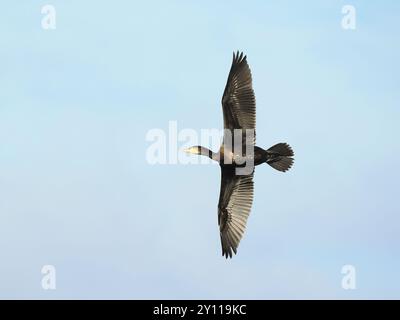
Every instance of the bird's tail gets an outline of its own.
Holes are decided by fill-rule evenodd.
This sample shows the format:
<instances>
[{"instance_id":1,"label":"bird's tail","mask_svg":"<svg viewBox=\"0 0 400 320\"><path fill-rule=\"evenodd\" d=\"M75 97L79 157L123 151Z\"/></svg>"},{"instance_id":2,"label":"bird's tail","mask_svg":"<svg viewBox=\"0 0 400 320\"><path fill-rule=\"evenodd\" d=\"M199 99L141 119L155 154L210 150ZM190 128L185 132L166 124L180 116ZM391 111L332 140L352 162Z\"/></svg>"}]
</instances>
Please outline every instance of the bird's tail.
<instances>
[{"instance_id":1,"label":"bird's tail","mask_svg":"<svg viewBox=\"0 0 400 320\"><path fill-rule=\"evenodd\" d=\"M284 172L290 169L294 161L293 157L294 153L291 147L286 143L279 143L266 150L267 156L266 161L270 166L279 171Z\"/></svg>"}]
</instances>

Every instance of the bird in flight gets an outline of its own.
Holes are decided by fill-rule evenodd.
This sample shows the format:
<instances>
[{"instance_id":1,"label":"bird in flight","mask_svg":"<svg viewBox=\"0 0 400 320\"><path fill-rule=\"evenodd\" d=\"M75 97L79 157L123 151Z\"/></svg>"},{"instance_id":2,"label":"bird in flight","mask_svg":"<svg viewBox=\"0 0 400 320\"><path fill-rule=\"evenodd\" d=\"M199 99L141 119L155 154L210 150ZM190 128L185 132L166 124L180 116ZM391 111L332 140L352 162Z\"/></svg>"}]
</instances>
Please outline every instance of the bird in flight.
<instances>
[{"instance_id":1,"label":"bird in flight","mask_svg":"<svg viewBox=\"0 0 400 320\"><path fill-rule=\"evenodd\" d=\"M266 163L278 171L285 172L292 166L294 153L291 147L286 143L279 143L266 150L255 145L256 109L255 97L252 85L252 76L246 57L241 53L233 53L233 59L226 86L222 98L222 105L224 124L224 135L223 142L218 152L214 152L202 146L194 146L185 150L187 153L206 156L219 163L221 170L221 183L218 207L218 220L223 256L232 258L233 251L236 255L239 243L244 233L253 201L254 189L253 179L255 166Z\"/></svg>"}]
</instances>

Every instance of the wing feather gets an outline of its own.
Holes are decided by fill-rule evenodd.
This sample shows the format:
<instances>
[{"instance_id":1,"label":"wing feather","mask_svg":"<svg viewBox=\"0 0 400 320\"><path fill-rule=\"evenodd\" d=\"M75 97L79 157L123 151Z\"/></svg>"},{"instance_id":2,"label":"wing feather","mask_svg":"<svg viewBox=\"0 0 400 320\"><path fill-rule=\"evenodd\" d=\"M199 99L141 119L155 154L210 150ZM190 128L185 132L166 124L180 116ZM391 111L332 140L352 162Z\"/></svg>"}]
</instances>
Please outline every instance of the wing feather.
<instances>
[{"instance_id":1,"label":"wing feather","mask_svg":"<svg viewBox=\"0 0 400 320\"><path fill-rule=\"evenodd\" d=\"M254 191L253 174L244 176L245 175L235 175L234 170L226 169L222 169L221 188L218 209L218 220L219 224L222 249L222 254L227 258L232 256L232 251L236 253L240 241L244 234L248 217L252 206Z\"/></svg>"},{"instance_id":2,"label":"wing feather","mask_svg":"<svg viewBox=\"0 0 400 320\"><path fill-rule=\"evenodd\" d=\"M238 52L233 54L233 60L227 82L222 99L222 104L224 116L224 125L225 129L237 129L241 128L246 129L255 129L256 125L256 108L255 97L252 85L252 75L245 56L241 53Z\"/></svg>"}]
</instances>

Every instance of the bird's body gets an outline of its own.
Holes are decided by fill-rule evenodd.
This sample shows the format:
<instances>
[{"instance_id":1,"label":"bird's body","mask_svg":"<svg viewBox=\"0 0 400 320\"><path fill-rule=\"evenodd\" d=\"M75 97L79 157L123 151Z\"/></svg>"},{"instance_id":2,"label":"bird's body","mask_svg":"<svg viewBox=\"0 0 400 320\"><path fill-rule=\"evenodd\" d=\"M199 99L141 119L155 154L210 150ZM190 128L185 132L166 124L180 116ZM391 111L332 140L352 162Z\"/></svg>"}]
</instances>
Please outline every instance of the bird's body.
<instances>
[{"instance_id":1,"label":"bird's body","mask_svg":"<svg viewBox=\"0 0 400 320\"><path fill-rule=\"evenodd\" d=\"M233 61L222 99L222 105L224 117L224 140L218 152L214 152L202 146L196 146L189 148L186 152L206 156L219 163L221 170L221 186L218 207L218 219L222 249L222 254L226 257L232 257L232 252L236 253L240 241L244 233L247 221L253 201L254 187L253 179L255 166L265 163L280 171L285 172L290 168L293 162L293 151L287 143L279 143L266 150L255 145L255 135L256 117L255 98L252 86L252 79L250 69L247 63L246 56L238 53L233 55Z\"/></svg>"}]
</instances>

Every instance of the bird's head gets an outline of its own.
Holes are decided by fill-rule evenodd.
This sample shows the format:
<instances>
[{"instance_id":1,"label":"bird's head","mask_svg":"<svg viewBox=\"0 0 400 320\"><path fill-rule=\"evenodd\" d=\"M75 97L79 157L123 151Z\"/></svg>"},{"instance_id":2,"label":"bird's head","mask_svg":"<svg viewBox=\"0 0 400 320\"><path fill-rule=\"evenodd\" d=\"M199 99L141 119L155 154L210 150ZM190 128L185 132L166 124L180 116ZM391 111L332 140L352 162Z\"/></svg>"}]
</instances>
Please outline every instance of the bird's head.
<instances>
[{"instance_id":1,"label":"bird's head","mask_svg":"<svg viewBox=\"0 0 400 320\"><path fill-rule=\"evenodd\" d=\"M184 152L191 154L193 154L197 155L202 154L202 147L200 146L194 146L190 147L184 150Z\"/></svg>"}]
</instances>

